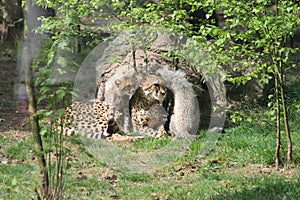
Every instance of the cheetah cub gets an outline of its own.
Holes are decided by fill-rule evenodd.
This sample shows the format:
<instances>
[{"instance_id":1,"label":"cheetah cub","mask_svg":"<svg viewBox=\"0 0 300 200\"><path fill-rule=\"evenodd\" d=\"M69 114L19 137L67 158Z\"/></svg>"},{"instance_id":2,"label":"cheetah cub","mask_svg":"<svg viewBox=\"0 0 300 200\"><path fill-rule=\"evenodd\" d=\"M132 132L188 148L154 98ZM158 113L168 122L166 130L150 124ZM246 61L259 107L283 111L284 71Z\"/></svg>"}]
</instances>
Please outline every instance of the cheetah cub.
<instances>
[{"instance_id":1,"label":"cheetah cub","mask_svg":"<svg viewBox=\"0 0 300 200\"><path fill-rule=\"evenodd\" d=\"M164 86L157 84L153 84L151 85L146 85L141 87L137 89L135 93L132 97L129 102L130 113L134 131L138 132L144 136L159 137L163 136L166 132L164 128L164 125L167 120L167 116L162 104L166 97L167 90Z\"/></svg>"}]
</instances>

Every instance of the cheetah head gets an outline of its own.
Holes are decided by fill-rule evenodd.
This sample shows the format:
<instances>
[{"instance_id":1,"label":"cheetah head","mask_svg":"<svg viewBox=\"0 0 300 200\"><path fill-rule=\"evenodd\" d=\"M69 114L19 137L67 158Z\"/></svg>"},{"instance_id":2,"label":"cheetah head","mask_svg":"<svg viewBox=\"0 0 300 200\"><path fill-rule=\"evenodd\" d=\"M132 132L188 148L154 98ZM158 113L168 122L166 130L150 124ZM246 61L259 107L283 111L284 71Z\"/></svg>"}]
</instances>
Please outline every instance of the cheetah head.
<instances>
[{"instance_id":1,"label":"cheetah head","mask_svg":"<svg viewBox=\"0 0 300 200\"><path fill-rule=\"evenodd\" d=\"M157 100L161 103L162 103L166 96L166 92L167 92L165 87L161 85L157 84L154 84L147 87L144 87L143 90L146 96L153 99Z\"/></svg>"}]
</instances>

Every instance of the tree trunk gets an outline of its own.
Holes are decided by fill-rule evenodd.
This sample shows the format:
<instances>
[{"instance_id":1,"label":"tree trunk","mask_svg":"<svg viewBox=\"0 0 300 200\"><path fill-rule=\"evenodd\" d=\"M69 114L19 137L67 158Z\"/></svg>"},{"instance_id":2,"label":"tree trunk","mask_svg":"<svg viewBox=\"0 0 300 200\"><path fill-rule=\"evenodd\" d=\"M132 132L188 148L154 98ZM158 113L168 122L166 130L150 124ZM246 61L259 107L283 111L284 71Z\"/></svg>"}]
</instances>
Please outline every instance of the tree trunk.
<instances>
[{"instance_id":1,"label":"tree trunk","mask_svg":"<svg viewBox=\"0 0 300 200\"><path fill-rule=\"evenodd\" d=\"M32 22L33 20L37 21L37 18L32 19L32 7L33 3L32 0L27 0L25 5L24 12L25 19L24 28L24 40L25 40L24 44L22 62L22 66L25 72L25 79L26 89L28 100L28 108L30 119L31 132L32 132L34 140L34 150L37 162L37 165L40 171L39 177L41 185L41 190L43 198L48 196L49 183L49 179L43 147L42 139L40 134L40 130L37 112L36 105L36 99L34 89L34 80L33 75L32 64L34 59L34 55L38 52L33 52L38 49L39 45L37 40L33 37L34 35L32 31L35 26L32 26Z\"/></svg>"},{"instance_id":2,"label":"tree trunk","mask_svg":"<svg viewBox=\"0 0 300 200\"><path fill-rule=\"evenodd\" d=\"M275 95L276 119L276 144L275 161L275 166L278 170L280 163L280 158L281 140L281 135L280 130L281 132L280 119L280 114L279 91L279 86L278 73L275 72L274 74L275 78Z\"/></svg>"},{"instance_id":3,"label":"tree trunk","mask_svg":"<svg viewBox=\"0 0 300 200\"><path fill-rule=\"evenodd\" d=\"M34 141L34 151L37 158L37 165L40 170L39 179L40 177L40 182L42 183L41 188L44 197L48 192L49 181L48 178L48 172L46 166L45 156L44 154L42 140L40 134L39 135L40 129L38 120L38 116L36 110L36 102L34 90L34 85L33 81L31 63L30 52L30 48L24 46L24 50L29 57L28 58L25 65L25 76L26 90L28 98L28 108L30 120L31 131L33 135Z\"/></svg>"},{"instance_id":4,"label":"tree trunk","mask_svg":"<svg viewBox=\"0 0 300 200\"><path fill-rule=\"evenodd\" d=\"M1 26L0 24L1 30L0 28L1 36L1 41L0 43L3 43L5 41L14 41L19 40L22 32L22 24L23 24L21 19L23 18L22 13L21 1L19 0L3 0L1 1L0 2L0 21L2 21Z\"/></svg>"},{"instance_id":5,"label":"tree trunk","mask_svg":"<svg viewBox=\"0 0 300 200\"><path fill-rule=\"evenodd\" d=\"M283 117L285 129L285 133L287 138L287 149L288 147L287 156L287 160L286 160L289 165L292 161L292 143L289 124L287 113L287 107L285 99L284 79L283 76L284 71L283 70L283 65L281 61L280 63L280 74L279 76L280 86L281 100L283 112Z\"/></svg>"}]
</instances>

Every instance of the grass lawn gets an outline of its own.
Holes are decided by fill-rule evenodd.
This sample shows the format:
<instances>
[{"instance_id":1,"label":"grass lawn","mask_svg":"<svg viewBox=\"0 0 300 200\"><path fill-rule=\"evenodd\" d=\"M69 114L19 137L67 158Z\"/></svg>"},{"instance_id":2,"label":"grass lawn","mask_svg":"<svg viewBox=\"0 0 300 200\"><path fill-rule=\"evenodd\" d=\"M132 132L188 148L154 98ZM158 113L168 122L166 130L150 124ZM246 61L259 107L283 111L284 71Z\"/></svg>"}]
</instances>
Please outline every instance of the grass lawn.
<instances>
[{"instance_id":1,"label":"grass lawn","mask_svg":"<svg viewBox=\"0 0 300 200\"><path fill-rule=\"evenodd\" d=\"M100 158L104 153L97 155L88 148L83 144L79 138L72 138L65 143L66 153L64 175L64 199L300 199L299 169L300 153L300 134L294 130L292 134L294 145L294 163L289 167L283 167L278 171L273 167L275 150L275 133L270 127L257 125L259 123L244 123L236 127L228 129L219 139L217 143L205 157L198 155L205 143L207 132L201 130L199 139L193 141L189 149L184 150L182 155L177 158L172 162L154 163L155 170L146 164L134 166L145 168L136 173L132 170L126 173L126 167L122 168L126 163L121 162L120 166L106 165ZM35 160L31 150L33 142L31 136L18 137L12 132L0 135L0 156L1 161L0 174L0 199L28 199L35 196L34 190L38 183L37 172L34 164ZM135 153L140 152L149 153L168 146L170 139L149 139L127 144L115 144L120 150ZM136 163L131 157L128 163ZM54 159L55 155L49 155Z\"/></svg>"},{"instance_id":2,"label":"grass lawn","mask_svg":"<svg viewBox=\"0 0 300 200\"><path fill-rule=\"evenodd\" d=\"M299 167L300 163L300 131L299 114L300 106L299 99L300 81L299 76L293 76L289 80L288 92L289 96L288 101L293 106L289 107L294 154L293 159L294 163L288 167L283 165L279 170L274 169L275 143L276 137L272 122L265 120L269 117L264 116L265 110L258 108L257 112L252 107L248 109L251 113L245 113L245 116L254 116L251 123L245 122L227 129L225 133L221 135L216 143L208 140L216 136L201 130L199 139L189 144L190 148L179 143L173 142L168 138L160 139L148 139L127 143L114 144L96 141L81 140L77 137L70 137L64 143L65 154L63 179L64 199L155 199L159 200L168 199L236 199L300 199ZM38 188L38 171L35 165L35 158L32 152L33 140L26 127L28 120L23 121L23 117L15 113L12 90L4 89L12 85L8 76L13 75L14 63L0 63L1 71L0 87L6 94L1 96L0 103L1 110L0 123L0 200L14 199L36 199L35 188ZM51 159L51 163L55 164L56 156L54 152L47 154L47 160ZM202 151L207 152L206 156L198 156ZM283 134L283 147L286 147L285 138ZM55 177L55 173L51 172L51 177ZM283 150L282 155L287 154Z\"/></svg>"}]
</instances>

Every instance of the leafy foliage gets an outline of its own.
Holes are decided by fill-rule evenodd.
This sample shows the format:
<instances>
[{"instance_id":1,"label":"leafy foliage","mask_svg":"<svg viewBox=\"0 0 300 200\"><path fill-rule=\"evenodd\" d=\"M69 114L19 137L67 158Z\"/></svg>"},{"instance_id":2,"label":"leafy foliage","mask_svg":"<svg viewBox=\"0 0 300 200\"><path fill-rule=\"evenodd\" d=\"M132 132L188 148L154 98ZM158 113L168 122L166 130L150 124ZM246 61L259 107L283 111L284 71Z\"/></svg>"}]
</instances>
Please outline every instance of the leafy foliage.
<instances>
[{"instance_id":1,"label":"leafy foliage","mask_svg":"<svg viewBox=\"0 0 300 200\"><path fill-rule=\"evenodd\" d=\"M292 37L300 21L298 16L299 4L292 1L282 0L275 1L271 0L264 1L258 0L253 1L239 0L206 1L184 0L175 1L169 0L158 1L132 0L121 1L115 0L80 0L59 1L53 0L37 0L38 5L56 9L56 17L41 18L43 25L36 31L51 35L51 43L45 57L47 61L46 67L39 70L41 74L51 73L51 64L57 62L60 67L57 72L62 76L68 71L63 66L74 66L75 72L78 63L67 57L71 54L76 54L80 51L81 46L98 44L104 32L111 35L119 31L132 30L142 27L144 28L146 37L150 35L151 30L163 27L166 31L189 36L193 42L188 44L192 49L196 47L203 48L212 61L208 65L212 72L216 69L215 66L227 66L228 71L225 79L237 85L244 84L253 79L258 79L267 85L272 78L278 80L271 103L270 116L275 121L283 114L284 120L288 120L285 116L284 79L280 78L292 67L297 66L290 57L298 50L288 43ZM68 87L64 85L52 94L54 98L61 98L66 96ZM40 84L44 84L41 90L43 94L48 94L51 89L47 83L48 79L40 79ZM236 113L231 118L236 121L242 121L241 117ZM57 53L61 50L71 53L66 55ZM250 123L252 118L246 118ZM101 19L99 24L96 19ZM145 45L146 50L150 45ZM220 22L222 16L224 21Z\"/></svg>"}]
</instances>

